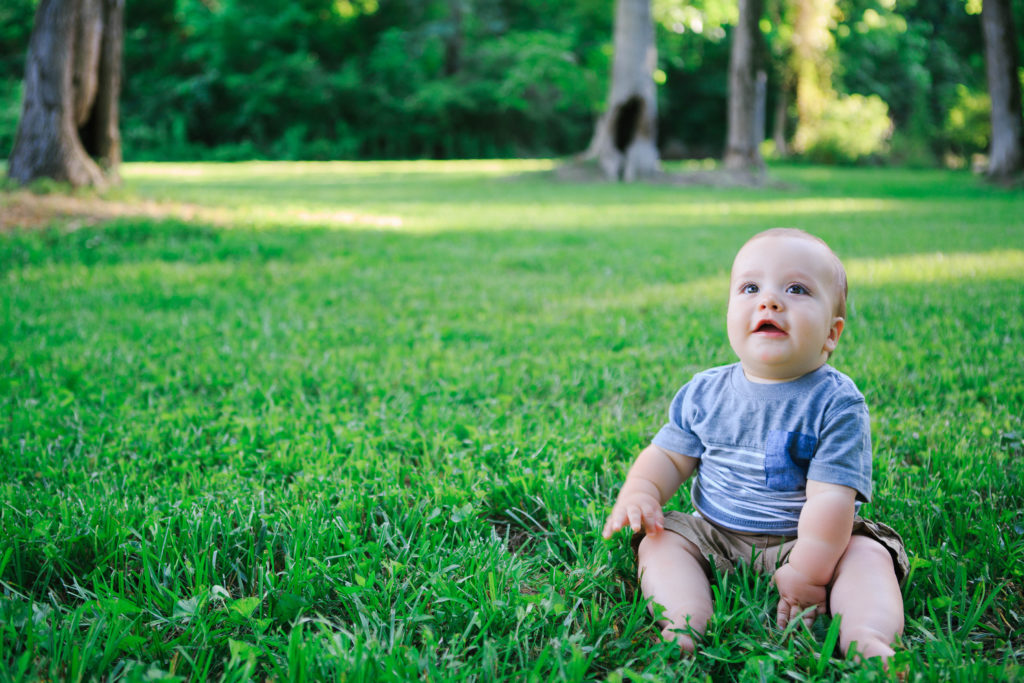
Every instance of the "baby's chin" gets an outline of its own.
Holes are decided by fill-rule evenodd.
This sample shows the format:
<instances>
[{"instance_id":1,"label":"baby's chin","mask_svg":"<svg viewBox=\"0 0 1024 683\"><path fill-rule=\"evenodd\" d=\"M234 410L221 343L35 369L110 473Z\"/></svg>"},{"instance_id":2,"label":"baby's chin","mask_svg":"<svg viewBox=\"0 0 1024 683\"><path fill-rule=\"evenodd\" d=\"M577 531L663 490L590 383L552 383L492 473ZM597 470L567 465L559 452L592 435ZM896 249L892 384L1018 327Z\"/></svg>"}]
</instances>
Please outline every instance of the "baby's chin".
<instances>
[{"instance_id":1,"label":"baby's chin","mask_svg":"<svg viewBox=\"0 0 1024 683\"><path fill-rule=\"evenodd\" d=\"M748 363L741 360L741 365L747 379L755 383L781 383L793 381L818 369L824 364L825 359L815 363L787 365L769 365L761 363Z\"/></svg>"}]
</instances>

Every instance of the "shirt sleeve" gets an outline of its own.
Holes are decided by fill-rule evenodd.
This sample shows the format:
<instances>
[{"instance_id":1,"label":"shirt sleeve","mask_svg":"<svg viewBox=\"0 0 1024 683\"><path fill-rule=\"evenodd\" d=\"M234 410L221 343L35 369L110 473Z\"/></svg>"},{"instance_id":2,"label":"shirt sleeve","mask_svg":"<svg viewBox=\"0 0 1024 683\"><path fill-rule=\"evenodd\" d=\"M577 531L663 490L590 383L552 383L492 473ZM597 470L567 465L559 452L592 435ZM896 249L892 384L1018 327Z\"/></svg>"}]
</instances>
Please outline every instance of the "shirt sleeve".
<instances>
[{"instance_id":1,"label":"shirt sleeve","mask_svg":"<svg viewBox=\"0 0 1024 683\"><path fill-rule=\"evenodd\" d=\"M694 458L700 458L705 450L702 441L690 428L694 407L692 398L693 381L682 387L677 393L669 407L668 421L658 432L653 439L652 443L669 451Z\"/></svg>"},{"instance_id":2,"label":"shirt sleeve","mask_svg":"<svg viewBox=\"0 0 1024 683\"><path fill-rule=\"evenodd\" d=\"M870 502L872 492L872 457L869 413L863 400L848 403L827 417L819 437L819 443L808 470L807 479L845 486L855 489L859 501Z\"/></svg>"}]
</instances>

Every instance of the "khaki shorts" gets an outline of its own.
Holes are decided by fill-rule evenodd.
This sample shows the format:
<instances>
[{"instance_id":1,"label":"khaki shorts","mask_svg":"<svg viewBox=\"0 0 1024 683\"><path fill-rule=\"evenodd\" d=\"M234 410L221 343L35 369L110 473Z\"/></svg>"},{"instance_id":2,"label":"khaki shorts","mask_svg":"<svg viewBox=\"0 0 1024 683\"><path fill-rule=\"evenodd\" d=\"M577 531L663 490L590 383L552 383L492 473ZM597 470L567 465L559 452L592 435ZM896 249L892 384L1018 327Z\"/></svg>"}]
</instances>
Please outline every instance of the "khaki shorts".
<instances>
[{"instance_id":1,"label":"khaki shorts","mask_svg":"<svg viewBox=\"0 0 1024 683\"><path fill-rule=\"evenodd\" d=\"M748 534L737 533L719 526L701 517L677 511L668 511L665 516L664 528L692 542L709 561L722 573L730 572L741 562L749 563L758 573L767 574L772 573L787 560L789 554L796 542L796 537ZM896 531L883 524L868 521L858 517L854 520L853 535L865 536L878 542L890 553L897 578L901 586L909 572L909 562L902 539ZM635 552L645 533L639 532L633 536L632 545ZM709 563L704 569L711 579L711 568Z\"/></svg>"}]
</instances>

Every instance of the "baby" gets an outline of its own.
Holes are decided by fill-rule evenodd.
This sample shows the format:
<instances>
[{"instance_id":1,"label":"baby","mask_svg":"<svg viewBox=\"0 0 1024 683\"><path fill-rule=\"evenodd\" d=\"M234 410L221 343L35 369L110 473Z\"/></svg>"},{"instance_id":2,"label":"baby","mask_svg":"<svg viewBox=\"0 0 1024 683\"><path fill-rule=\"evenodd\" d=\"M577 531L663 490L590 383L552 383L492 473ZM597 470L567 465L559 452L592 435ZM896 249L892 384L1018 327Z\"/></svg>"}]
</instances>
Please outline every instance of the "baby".
<instances>
[{"instance_id":1,"label":"baby","mask_svg":"<svg viewBox=\"0 0 1024 683\"><path fill-rule=\"evenodd\" d=\"M742 561L771 576L779 594L777 621L780 628L800 617L808 624L828 609L840 619L840 645L845 654L852 646L860 656L889 658L905 622L900 584L909 567L901 538L889 527L859 518L856 510L871 497L871 447L869 419L863 396L849 378L826 363L844 330L847 287L845 269L825 242L801 230L779 228L757 234L739 250L732 267L727 318L728 338L740 362L699 373L677 393L669 409L669 420L634 462L602 532L606 539L627 525L633 530L641 589L656 611L660 605L662 636L692 653L713 611L710 562L724 573ZM662 510L683 482L696 473L692 488L693 514Z\"/></svg>"}]
</instances>

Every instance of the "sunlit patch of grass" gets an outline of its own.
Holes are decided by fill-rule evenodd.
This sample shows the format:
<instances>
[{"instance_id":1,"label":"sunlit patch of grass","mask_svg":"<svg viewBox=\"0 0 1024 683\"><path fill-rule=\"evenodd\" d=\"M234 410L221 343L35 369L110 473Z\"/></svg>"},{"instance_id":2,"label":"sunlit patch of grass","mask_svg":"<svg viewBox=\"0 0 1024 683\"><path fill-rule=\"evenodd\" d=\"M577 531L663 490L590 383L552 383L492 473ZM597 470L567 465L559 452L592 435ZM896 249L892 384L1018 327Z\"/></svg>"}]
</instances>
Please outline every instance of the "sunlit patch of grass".
<instances>
[{"instance_id":1,"label":"sunlit patch of grass","mask_svg":"<svg viewBox=\"0 0 1024 683\"><path fill-rule=\"evenodd\" d=\"M518 161L320 162L251 162L235 164L127 164L123 173L129 184L148 188L150 179L158 179L164 187L178 185L178 195L188 197L188 206L212 206L194 217L233 225L304 224L367 229L390 228L429 233L472 230L545 229L576 226L586 223L621 225L661 223L667 220L706 217L778 216L867 213L891 211L895 204L879 198L764 198L764 191L748 196L736 190L718 190L710 195L691 188L621 186L609 183L577 184L562 182L547 174L556 164L551 160ZM488 188L486 217L479 215L479 201L464 201L462 182L468 179L480 189L481 179L497 181ZM400 177L409 181L406 194L393 194L376 185L382 177L392 182ZM177 202L167 201L168 216L182 215ZM631 193L645 195L641 204L627 200ZM533 193L533 201L523 201L524 190ZM576 198L582 193L589 201L582 203Z\"/></svg>"},{"instance_id":2,"label":"sunlit patch of grass","mask_svg":"<svg viewBox=\"0 0 1024 683\"><path fill-rule=\"evenodd\" d=\"M577 311L582 310L595 313L646 311L654 307L669 309L684 307L691 310L707 306L723 310L728 296L728 277L723 274L680 283L664 283L639 288L624 292L613 292L601 297L590 296L563 301L553 301L549 307L560 315L569 310Z\"/></svg>"},{"instance_id":3,"label":"sunlit patch of grass","mask_svg":"<svg viewBox=\"0 0 1024 683\"><path fill-rule=\"evenodd\" d=\"M984 253L948 253L938 252L891 258L864 260L854 260L849 263L848 272L851 279L870 285L898 283L941 283L950 284L965 280L1019 280L1024 282L1024 251L1013 249L1000 249Z\"/></svg>"},{"instance_id":4,"label":"sunlit patch of grass","mask_svg":"<svg viewBox=\"0 0 1024 683\"><path fill-rule=\"evenodd\" d=\"M776 216L788 217L806 215L824 217L833 214L843 214L852 215L890 212L899 208L899 203L894 200L877 198L807 198L795 197L787 199L758 200L731 202L710 202L696 204L676 210L682 214L695 216L721 214L728 215L754 215L769 221Z\"/></svg>"},{"instance_id":5,"label":"sunlit patch of grass","mask_svg":"<svg viewBox=\"0 0 1024 683\"><path fill-rule=\"evenodd\" d=\"M702 657L684 660L660 640L638 592L627 538L601 541L598 529L633 457L661 424L671 395L696 370L733 360L724 328L727 272L736 249L750 234L773 225L795 225L825 236L847 263L851 284L850 319L833 363L856 379L870 403L875 451L875 498L863 511L902 531L914 569L905 591L908 626L895 665L913 680L1013 680L1022 677L1024 574L1024 382L1019 368L1024 326L1024 196L981 186L967 174L781 166L787 189L730 189L552 182L548 162L416 164L127 165L120 214L0 234L0 465L0 666L4 680L398 678L501 680L882 680L881 668L829 656L829 620L787 635L772 626L773 589L766 578L743 572L718 579L719 600ZM401 225L372 224L379 217L400 217Z\"/></svg>"},{"instance_id":6,"label":"sunlit patch of grass","mask_svg":"<svg viewBox=\"0 0 1024 683\"><path fill-rule=\"evenodd\" d=\"M889 284L953 284L965 281L1019 281L1024 285L1024 250L1002 249L980 254L946 253L941 252L877 259L850 259L845 264L849 279L856 289L868 289ZM647 310L652 307L701 307L706 305L722 310L727 298L728 274L722 273L718 275L673 283L662 283L633 289L626 292L615 292L603 297L587 297L569 302L553 300L547 308L558 311L585 309L595 311L626 311Z\"/></svg>"},{"instance_id":7,"label":"sunlit patch of grass","mask_svg":"<svg viewBox=\"0 0 1024 683\"><path fill-rule=\"evenodd\" d=\"M432 177L453 174L476 178L552 170L557 162L550 159L523 159L519 160L472 160L436 161L430 160L359 162L336 161L324 162L268 162L206 163L140 162L124 164L122 174L128 182L141 178L206 179L270 178L278 180L289 177L309 178L322 177L342 178L349 177L367 178L378 177L392 178L403 175L426 176Z\"/></svg>"}]
</instances>

